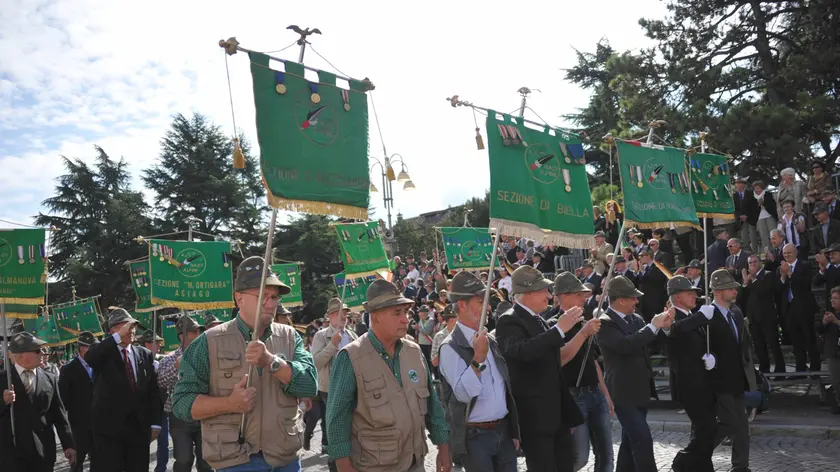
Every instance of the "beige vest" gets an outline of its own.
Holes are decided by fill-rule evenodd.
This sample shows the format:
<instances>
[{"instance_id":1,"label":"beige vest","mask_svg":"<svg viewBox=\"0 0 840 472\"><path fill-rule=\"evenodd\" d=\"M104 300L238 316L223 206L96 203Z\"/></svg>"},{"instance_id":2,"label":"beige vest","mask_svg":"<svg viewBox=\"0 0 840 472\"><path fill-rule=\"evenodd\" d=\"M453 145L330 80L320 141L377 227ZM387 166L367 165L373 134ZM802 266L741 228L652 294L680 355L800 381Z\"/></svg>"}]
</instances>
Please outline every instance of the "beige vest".
<instances>
[{"instance_id":1,"label":"beige vest","mask_svg":"<svg viewBox=\"0 0 840 472\"><path fill-rule=\"evenodd\" d=\"M317 371L318 383L318 390L322 392L329 392L329 383L332 365L339 348L332 344L332 337L341 334L335 329L331 327L319 331L315 334L311 348L313 358ZM350 343L359 337L353 332L346 328L342 331L347 333L350 338Z\"/></svg>"},{"instance_id":2,"label":"beige vest","mask_svg":"<svg viewBox=\"0 0 840 472\"><path fill-rule=\"evenodd\" d=\"M399 357L402 388L391 370L371 344L367 333L345 347L354 370L357 387L357 406L353 416L351 439L351 459L354 466L360 472L403 472L410 469L414 456L420 463L428 450L426 442L425 423L430 393L428 382L428 376L419 345L403 339Z\"/></svg>"},{"instance_id":3,"label":"beige vest","mask_svg":"<svg viewBox=\"0 0 840 472\"><path fill-rule=\"evenodd\" d=\"M284 385L270 374L267 368L262 369L262 375L258 375L255 367L249 385L257 390L255 407L246 417L246 426L243 445L238 443L241 414L224 414L201 421L203 457L212 468L219 469L247 463L250 455L262 451L267 463L275 467L284 466L297 459L302 445L303 422L297 399L283 392ZM208 395L216 397L228 396L248 371L248 365L245 359L246 342L234 319L206 331L210 372ZM293 327L272 322L270 336L265 342L269 351L289 361L293 360L296 335Z\"/></svg>"}]
</instances>

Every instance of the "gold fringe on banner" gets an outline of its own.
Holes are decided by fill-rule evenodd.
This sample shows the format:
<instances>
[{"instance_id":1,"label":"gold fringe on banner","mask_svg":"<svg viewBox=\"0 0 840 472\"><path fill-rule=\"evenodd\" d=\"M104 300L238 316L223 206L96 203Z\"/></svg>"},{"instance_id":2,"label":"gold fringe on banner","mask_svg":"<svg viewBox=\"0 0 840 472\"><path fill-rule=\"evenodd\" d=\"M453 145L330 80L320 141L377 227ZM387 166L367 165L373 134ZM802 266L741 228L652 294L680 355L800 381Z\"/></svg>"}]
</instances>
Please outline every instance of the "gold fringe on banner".
<instances>
[{"instance_id":1,"label":"gold fringe on banner","mask_svg":"<svg viewBox=\"0 0 840 472\"><path fill-rule=\"evenodd\" d=\"M6 314L8 318L26 319L36 319L40 316L36 313L24 313L10 312L6 312Z\"/></svg>"},{"instance_id":2,"label":"gold fringe on banner","mask_svg":"<svg viewBox=\"0 0 840 472\"><path fill-rule=\"evenodd\" d=\"M49 343L45 344L46 346L51 347L60 347L75 343L77 342L77 339L70 339L72 340L67 340L55 343Z\"/></svg>"},{"instance_id":3,"label":"gold fringe on banner","mask_svg":"<svg viewBox=\"0 0 840 472\"><path fill-rule=\"evenodd\" d=\"M78 336L82 331L73 329L68 327L59 325L60 328L74 335L74 336ZM100 331L91 333L95 336L99 336L104 334L100 326Z\"/></svg>"},{"instance_id":4,"label":"gold fringe on banner","mask_svg":"<svg viewBox=\"0 0 840 472\"><path fill-rule=\"evenodd\" d=\"M646 229L669 228L672 223L676 227L690 227L702 231L702 227L700 225L682 221L676 222L661 222L643 223L637 222L630 220L626 220L627 225L635 227L639 229Z\"/></svg>"},{"instance_id":5,"label":"gold fringe on banner","mask_svg":"<svg viewBox=\"0 0 840 472\"><path fill-rule=\"evenodd\" d=\"M360 220L368 220L368 208L363 208L345 205L323 202L299 200L290 200L274 196L271 192L267 190L268 204L272 207L281 210L314 214L335 216Z\"/></svg>"},{"instance_id":6,"label":"gold fringe on banner","mask_svg":"<svg viewBox=\"0 0 840 472\"><path fill-rule=\"evenodd\" d=\"M151 300L153 304L181 309L192 310L221 309L219 308L234 308L236 304L232 301L228 302L187 302L168 300L153 297Z\"/></svg>"},{"instance_id":7,"label":"gold fringe on banner","mask_svg":"<svg viewBox=\"0 0 840 472\"><path fill-rule=\"evenodd\" d=\"M281 301L284 307L292 307L303 306L303 302L302 301L288 302L283 302Z\"/></svg>"},{"instance_id":8,"label":"gold fringe on banner","mask_svg":"<svg viewBox=\"0 0 840 472\"><path fill-rule=\"evenodd\" d=\"M169 307L159 306L155 306L155 307L139 309L137 309L133 310L137 313L147 313L167 308L171 308Z\"/></svg>"},{"instance_id":9,"label":"gold fringe on banner","mask_svg":"<svg viewBox=\"0 0 840 472\"><path fill-rule=\"evenodd\" d=\"M0 303L8 304L31 305L43 305L45 302L43 297L39 298L0 298Z\"/></svg>"},{"instance_id":10,"label":"gold fringe on banner","mask_svg":"<svg viewBox=\"0 0 840 472\"><path fill-rule=\"evenodd\" d=\"M725 219L730 220L728 219L735 220L735 214L711 213L704 213L698 212L697 215L700 218L712 218Z\"/></svg>"},{"instance_id":11,"label":"gold fringe on banner","mask_svg":"<svg viewBox=\"0 0 840 472\"><path fill-rule=\"evenodd\" d=\"M491 218L489 223L490 228L495 228L502 227L502 235L512 237L533 239L537 244L546 245L556 245L569 248L582 249L587 249L591 248L593 241L593 234L584 235L568 233L557 231L544 230L532 224L508 220Z\"/></svg>"},{"instance_id":12,"label":"gold fringe on banner","mask_svg":"<svg viewBox=\"0 0 840 472\"><path fill-rule=\"evenodd\" d=\"M345 279L364 278L370 276L377 276L381 278L386 279L387 273L390 273L390 270L385 268L382 268L373 270L362 272L357 273L345 274Z\"/></svg>"}]
</instances>

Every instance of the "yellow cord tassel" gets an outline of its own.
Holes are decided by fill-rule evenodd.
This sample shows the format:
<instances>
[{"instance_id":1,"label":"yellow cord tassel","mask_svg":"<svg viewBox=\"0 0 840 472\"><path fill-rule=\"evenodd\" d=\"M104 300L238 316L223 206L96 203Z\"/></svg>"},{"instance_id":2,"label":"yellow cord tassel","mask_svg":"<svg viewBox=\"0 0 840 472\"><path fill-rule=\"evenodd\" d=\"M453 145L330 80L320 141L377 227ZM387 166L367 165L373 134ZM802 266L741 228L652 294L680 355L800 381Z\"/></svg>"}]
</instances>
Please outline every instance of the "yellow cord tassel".
<instances>
[{"instance_id":1,"label":"yellow cord tassel","mask_svg":"<svg viewBox=\"0 0 840 472\"><path fill-rule=\"evenodd\" d=\"M482 135L480 133L480 128L477 127L476 130L476 137L475 137L478 151L479 150L481 150L485 149L485 145L484 144Z\"/></svg>"},{"instance_id":2,"label":"yellow cord tassel","mask_svg":"<svg viewBox=\"0 0 840 472\"><path fill-rule=\"evenodd\" d=\"M238 138L234 138L233 165L235 169L244 169L246 165L245 158L240 146Z\"/></svg>"}]
</instances>

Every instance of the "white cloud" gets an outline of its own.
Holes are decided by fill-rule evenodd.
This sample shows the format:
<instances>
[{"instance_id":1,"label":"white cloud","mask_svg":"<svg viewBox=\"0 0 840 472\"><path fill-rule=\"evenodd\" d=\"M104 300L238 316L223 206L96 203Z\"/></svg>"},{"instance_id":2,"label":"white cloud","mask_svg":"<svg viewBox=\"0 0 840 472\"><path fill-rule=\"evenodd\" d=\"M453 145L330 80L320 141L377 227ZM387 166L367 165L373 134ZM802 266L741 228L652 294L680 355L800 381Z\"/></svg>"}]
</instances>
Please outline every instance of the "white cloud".
<instances>
[{"instance_id":1,"label":"white cloud","mask_svg":"<svg viewBox=\"0 0 840 472\"><path fill-rule=\"evenodd\" d=\"M636 21L641 16L659 16L665 10L657 0L588 2L570 5L559 2L427 2L421 5L381 1L350 5L345 2L181 1L112 2L101 0L48 1L6 0L0 11L0 166L0 201L18 198L13 205L3 205L0 218L26 222L41 209L38 202L49 195L61 170L59 155L92 159L96 143L113 157L125 156L135 177L156 159L160 140L174 113L202 112L232 132L223 54L216 42L235 34L244 47L264 51L280 49L297 38L284 28L289 24L318 27L325 34L312 37L314 48L351 77L370 77L378 87L373 94L388 152L402 154L418 190L409 194L395 189L395 210L409 216L459 204L469 197L481 195L490 184L486 152L475 151L473 116L468 109L453 109L443 100L453 94L481 105L508 112L519 107L518 87L541 89L528 102L541 116L559 125L559 116L585 104L586 94L563 80L562 68L575 64L573 47L589 51L600 38L607 37L618 50L648 45ZM247 60L240 54L229 58L237 124L255 142L253 102ZM371 117L371 156L382 157L379 135ZM331 67L309 49L304 62L331 71ZM379 193L371 196L379 218L385 217ZM278 55L291 59L298 57L296 45Z\"/></svg>"}]
</instances>

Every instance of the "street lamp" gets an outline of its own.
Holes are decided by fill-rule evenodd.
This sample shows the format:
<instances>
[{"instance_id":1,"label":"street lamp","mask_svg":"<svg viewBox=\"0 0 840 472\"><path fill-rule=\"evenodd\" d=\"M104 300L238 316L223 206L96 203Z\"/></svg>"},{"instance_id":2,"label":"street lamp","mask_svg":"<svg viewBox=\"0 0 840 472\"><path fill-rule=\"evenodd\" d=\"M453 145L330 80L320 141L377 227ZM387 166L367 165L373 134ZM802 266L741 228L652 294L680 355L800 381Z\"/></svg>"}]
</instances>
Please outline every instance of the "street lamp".
<instances>
[{"instance_id":1,"label":"street lamp","mask_svg":"<svg viewBox=\"0 0 840 472\"><path fill-rule=\"evenodd\" d=\"M384 157L384 162L374 157L370 157L374 161L371 165L369 170L372 172L374 167L378 165L381 172L383 192L383 203L386 210L388 219L388 226L390 229L392 225L391 216L391 210L393 207L393 198L392 181L397 181L403 183L403 190L408 191L415 190L416 188L409 175L405 164L401 155L397 154ZM398 163L401 165L401 171L397 175L392 165ZM370 192L378 192L377 188L372 182L370 188Z\"/></svg>"}]
</instances>

